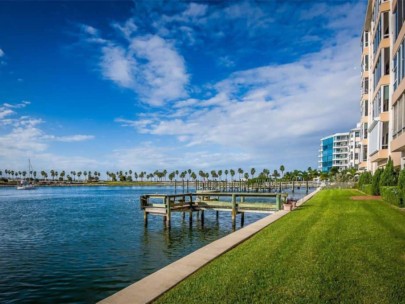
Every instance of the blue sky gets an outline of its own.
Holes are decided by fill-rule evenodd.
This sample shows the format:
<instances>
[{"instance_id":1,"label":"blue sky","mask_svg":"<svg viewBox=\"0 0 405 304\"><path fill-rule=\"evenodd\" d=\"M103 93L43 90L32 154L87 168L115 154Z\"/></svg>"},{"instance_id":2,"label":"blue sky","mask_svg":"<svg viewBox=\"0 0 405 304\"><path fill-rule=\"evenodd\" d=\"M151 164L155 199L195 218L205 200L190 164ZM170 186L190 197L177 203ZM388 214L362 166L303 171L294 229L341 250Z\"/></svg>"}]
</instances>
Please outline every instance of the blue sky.
<instances>
[{"instance_id":1,"label":"blue sky","mask_svg":"<svg viewBox=\"0 0 405 304\"><path fill-rule=\"evenodd\" d=\"M288 170L316 167L319 139L331 133L346 131L354 127L360 115L360 38L367 1L159 1L126 1L47 1L0 1L0 169L24 169L29 157L35 169L84 170L111 170L200 169L205 170L235 168L278 169L282 163Z\"/></svg>"}]
</instances>

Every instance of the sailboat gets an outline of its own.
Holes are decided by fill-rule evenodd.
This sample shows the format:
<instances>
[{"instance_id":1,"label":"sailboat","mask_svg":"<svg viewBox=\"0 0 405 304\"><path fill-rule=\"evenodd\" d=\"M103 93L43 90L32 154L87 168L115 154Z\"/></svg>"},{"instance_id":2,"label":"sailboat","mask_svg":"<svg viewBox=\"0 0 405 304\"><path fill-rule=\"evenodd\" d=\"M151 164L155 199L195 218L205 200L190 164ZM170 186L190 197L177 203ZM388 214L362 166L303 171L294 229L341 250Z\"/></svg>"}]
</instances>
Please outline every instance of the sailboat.
<instances>
[{"instance_id":1,"label":"sailboat","mask_svg":"<svg viewBox=\"0 0 405 304\"><path fill-rule=\"evenodd\" d=\"M35 185L30 182L32 180L32 176L33 169L30 160L28 160L29 162L28 170L29 176L27 179L23 180L21 180L20 184L15 188L18 190L32 190L36 189Z\"/></svg>"}]
</instances>

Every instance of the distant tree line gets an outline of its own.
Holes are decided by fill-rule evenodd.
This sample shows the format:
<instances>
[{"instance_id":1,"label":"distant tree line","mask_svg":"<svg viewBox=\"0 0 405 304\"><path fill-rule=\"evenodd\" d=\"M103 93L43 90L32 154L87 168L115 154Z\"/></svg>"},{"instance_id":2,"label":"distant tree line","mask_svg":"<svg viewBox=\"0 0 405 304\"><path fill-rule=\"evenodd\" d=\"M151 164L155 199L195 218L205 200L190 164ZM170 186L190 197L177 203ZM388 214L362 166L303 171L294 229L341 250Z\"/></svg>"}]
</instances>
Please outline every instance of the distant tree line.
<instances>
[{"instance_id":1,"label":"distant tree line","mask_svg":"<svg viewBox=\"0 0 405 304\"><path fill-rule=\"evenodd\" d=\"M325 178L330 177L310 167L306 170L295 170L285 172L285 166L282 165L277 169L272 170L264 169L259 173L254 167L247 170L241 168L235 169L202 170L194 171L191 169L183 170L174 170L170 172L166 170L156 170L152 172L130 170L110 171L106 171L107 180L115 182L154 182L186 180L198 181L231 181L242 180L246 181L250 180L259 181L276 181L280 180L287 181L300 180L307 181L318 177ZM27 179L49 181L87 182L99 181L102 174L98 171L92 171L88 170L74 171L57 170L25 171L5 169L0 171L0 179L15 180Z\"/></svg>"}]
</instances>

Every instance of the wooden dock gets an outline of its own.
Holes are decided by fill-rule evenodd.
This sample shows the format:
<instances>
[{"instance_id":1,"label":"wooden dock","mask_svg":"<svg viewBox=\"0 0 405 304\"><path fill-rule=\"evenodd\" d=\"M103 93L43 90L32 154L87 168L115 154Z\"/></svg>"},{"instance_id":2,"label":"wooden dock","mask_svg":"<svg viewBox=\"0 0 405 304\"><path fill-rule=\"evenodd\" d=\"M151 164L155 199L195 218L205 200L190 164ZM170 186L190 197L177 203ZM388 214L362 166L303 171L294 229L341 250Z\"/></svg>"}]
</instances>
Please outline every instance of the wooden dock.
<instances>
[{"instance_id":1,"label":"wooden dock","mask_svg":"<svg viewBox=\"0 0 405 304\"><path fill-rule=\"evenodd\" d=\"M273 213L282 209L283 203L287 200L288 193L247 193L239 192L235 193L212 191L202 191L195 193L178 194L170 195L160 194L142 195L140 198L141 207L144 212L144 223L147 227L149 215L155 215L162 216L166 227L170 228L172 219L171 216L173 212L181 212L183 219L188 212L190 225L193 217L193 212L197 212L197 216L201 216L202 225L204 222L204 212L208 210L214 210L218 219L219 211L226 212L230 212L232 217L232 224L235 228L237 214L241 214L241 225L244 226L244 213ZM262 198L262 201L251 201L251 200ZM245 200L250 198L250 202Z\"/></svg>"}]
</instances>

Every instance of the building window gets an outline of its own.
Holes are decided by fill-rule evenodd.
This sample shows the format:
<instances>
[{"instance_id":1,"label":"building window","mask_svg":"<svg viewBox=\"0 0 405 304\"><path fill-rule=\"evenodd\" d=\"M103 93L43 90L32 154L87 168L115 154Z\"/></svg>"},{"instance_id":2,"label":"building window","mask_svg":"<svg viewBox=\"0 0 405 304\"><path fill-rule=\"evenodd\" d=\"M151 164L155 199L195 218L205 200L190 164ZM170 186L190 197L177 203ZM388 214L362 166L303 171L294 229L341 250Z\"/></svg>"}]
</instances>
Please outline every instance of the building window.
<instances>
[{"instance_id":1,"label":"building window","mask_svg":"<svg viewBox=\"0 0 405 304\"><path fill-rule=\"evenodd\" d=\"M363 129L362 132L363 130L363 134L362 138L364 139L367 139L368 135L368 123L364 123L363 125Z\"/></svg>"},{"instance_id":2,"label":"building window","mask_svg":"<svg viewBox=\"0 0 405 304\"><path fill-rule=\"evenodd\" d=\"M389 86L384 86L383 89L383 112L387 112L389 107Z\"/></svg>"},{"instance_id":3,"label":"building window","mask_svg":"<svg viewBox=\"0 0 405 304\"><path fill-rule=\"evenodd\" d=\"M377 93L373 101L373 117L376 121L378 117L379 117L380 113L388 111L389 101L389 86L382 86Z\"/></svg>"},{"instance_id":4,"label":"building window","mask_svg":"<svg viewBox=\"0 0 405 304\"><path fill-rule=\"evenodd\" d=\"M405 47L405 40L403 40L400 45L397 52L394 57L393 62L393 67L394 81L393 85L394 87L394 91L395 91L404 77L405 71L405 55L404 51Z\"/></svg>"},{"instance_id":5,"label":"building window","mask_svg":"<svg viewBox=\"0 0 405 304\"><path fill-rule=\"evenodd\" d=\"M369 78L367 77L363 79L362 86L362 94L368 94L369 84Z\"/></svg>"},{"instance_id":6,"label":"building window","mask_svg":"<svg viewBox=\"0 0 405 304\"><path fill-rule=\"evenodd\" d=\"M388 122L384 122L382 125L382 130L381 147L383 149L388 149L388 143L389 133Z\"/></svg>"},{"instance_id":7,"label":"building window","mask_svg":"<svg viewBox=\"0 0 405 304\"><path fill-rule=\"evenodd\" d=\"M374 77L374 90L377 86L379 81L383 75L388 75L390 72L390 60L389 56L390 48L384 48L379 56L373 73Z\"/></svg>"},{"instance_id":8,"label":"building window","mask_svg":"<svg viewBox=\"0 0 405 304\"><path fill-rule=\"evenodd\" d=\"M395 39L393 40L396 40L402 27L404 21L405 11L404 13L405 7L405 0L398 0L396 8L395 8L393 13L394 17L395 30L394 31L395 35Z\"/></svg>"},{"instance_id":9,"label":"building window","mask_svg":"<svg viewBox=\"0 0 405 304\"><path fill-rule=\"evenodd\" d=\"M376 61L376 66L373 72L374 79L373 86L374 90L376 88L379 81L382 75L381 74L381 54L378 58L377 63Z\"/></svg>"},{"instance_id":10,"label":"building window","mask_svg":"<svg viewBox=\"0 0 405 304\"><path fill-rule=\"evenodd\" d=\"M369 56L367 55L364 56L363 65L363 71L368 71L369 69Z\"/></svg>"},{"instance_id":11,"label":"building window","mask_svg":"<svg viewBox=\"0 0 405 304\"><path fill-rule=\"evenodd\" d=\"M394 115L393 128L393 136L394 138L402 134L405 129L405 94L402 94L400 98L398 99L393 108Z\"/></svg>"},{"instance_id":12,"label":"building window","mask_svg":"<svg viewBox=\"0 0 405 304\"><path fill-rule=\"evenodd\" d=\"M362 157L362 161L367 161L367 153L368 153L367 149L367 145L363 145L362 148L363 146Z\"/></svg>"},{"instance_id":13,"label":"building window","mask_svg":"<svg viewBox=\"0 0 405 304\"><path fill-rule=\"evenodd\" d=\"M362 116L368 116L368 100L365 100L364 103L364 109L363 112L364 110L364 115Z\"/></svg>"},{"instance_id":14,"label":"building window","mask_svg":"<svg viewBox=\"0 0 405 304\"><path fill-rule=\"evenodd\" d=\"M382 38L388 38L389 36L389 12L383 12L380 17L379 20L375 33L374 38L373 53L374 57L379 47ZM377 13L378 16L378 7L377 10L373 13ZM374 20L374 24L375 22L377 20ZM374 2L378 2L380 1L376 1Z\"/></svg>"}]
</instances>

